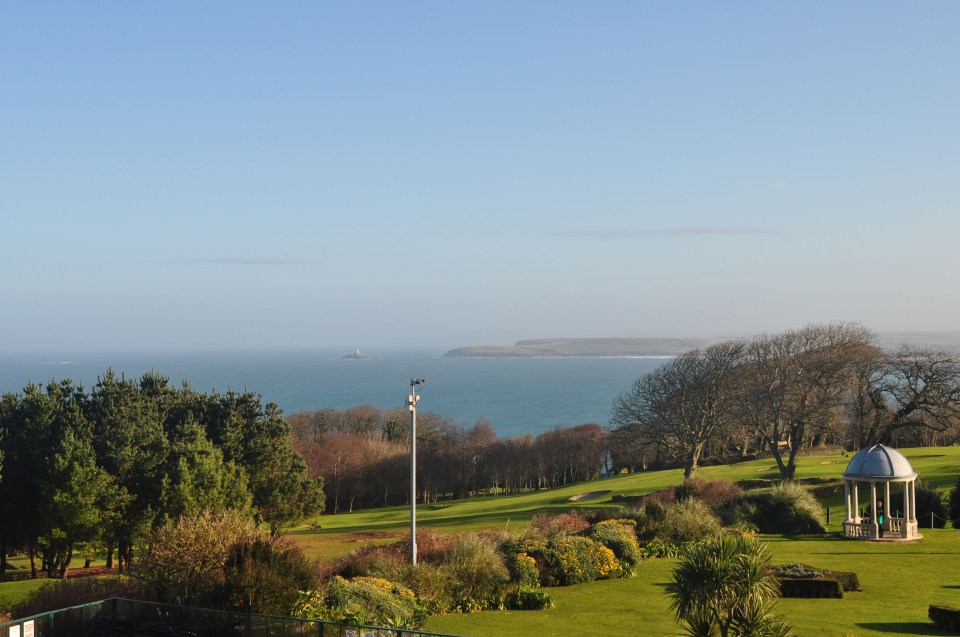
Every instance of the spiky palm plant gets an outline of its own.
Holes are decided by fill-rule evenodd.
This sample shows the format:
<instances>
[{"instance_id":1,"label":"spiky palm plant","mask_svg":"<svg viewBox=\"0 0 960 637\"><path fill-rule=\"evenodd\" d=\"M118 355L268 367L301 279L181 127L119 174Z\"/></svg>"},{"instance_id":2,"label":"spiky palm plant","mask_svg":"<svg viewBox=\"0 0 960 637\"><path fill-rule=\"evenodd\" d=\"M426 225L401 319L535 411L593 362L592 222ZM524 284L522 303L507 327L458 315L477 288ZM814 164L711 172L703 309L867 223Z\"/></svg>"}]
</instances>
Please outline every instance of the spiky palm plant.
<instances>
[{"instance_id":1,"label":"spiky palm plant","mask_svg":"<svg viewBox=\"0 0 960 637\"><path fill-rule=\"evenodd\" d=\"M689 634L696 637L786 637L791 629L772 612L780 595L778 584L769 564L770 558L765 546L748 537L719 534L704 542L691 546L681 559L667 588L668 592L673 598L670 607Z\"/></svg>"}]
</instances>

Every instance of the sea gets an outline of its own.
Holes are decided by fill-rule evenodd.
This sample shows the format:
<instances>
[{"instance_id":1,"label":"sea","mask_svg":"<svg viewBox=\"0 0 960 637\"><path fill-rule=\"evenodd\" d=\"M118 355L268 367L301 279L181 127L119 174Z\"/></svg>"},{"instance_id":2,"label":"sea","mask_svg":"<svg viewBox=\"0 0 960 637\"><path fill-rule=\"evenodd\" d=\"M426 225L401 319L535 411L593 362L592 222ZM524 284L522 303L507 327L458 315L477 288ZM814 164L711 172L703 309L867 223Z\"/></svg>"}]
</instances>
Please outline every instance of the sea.
<instances>
[{"instance_id":1,"label":"sea","mask_svg":"<svg viewBox=\"0 0 960 637\"><path fill-rule=\"evenodd\" d=\"M419 388L418 410L435 412L468 427L480 419L488 419L500 437L536 434L547 430L587 423L608 424L612 405L619 394L628 391L637 378L666 362L664 358L620 357L467 358L443 356L443 352L399 351L357 360L343 359L343 351L287 351L283 352L181 352L60 355L20 353L0 356L0 393L20 393L29 380L38 383L69 378L89 390L108 368L135 380L148 371L160 372L178 386L185 380L197 391L249 390L261 395L265 402L276 402L287 414L324 408L342 409L363 405L387 408L405 405L412 377L427 381Z\"/></svg>"}]
</instances>

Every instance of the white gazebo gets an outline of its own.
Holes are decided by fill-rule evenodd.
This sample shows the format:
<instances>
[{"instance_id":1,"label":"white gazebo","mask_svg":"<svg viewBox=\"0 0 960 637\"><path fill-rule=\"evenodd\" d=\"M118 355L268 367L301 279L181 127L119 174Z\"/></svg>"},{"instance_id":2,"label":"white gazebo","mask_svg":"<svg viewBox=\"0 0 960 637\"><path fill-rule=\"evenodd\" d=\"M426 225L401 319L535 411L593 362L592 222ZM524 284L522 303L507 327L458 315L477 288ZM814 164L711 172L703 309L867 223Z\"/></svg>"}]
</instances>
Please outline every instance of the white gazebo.
<instances>
[{"instance_id":1,"label":"white gazebo","mask_svg":"<svg viewBox=\"0 0 960 637\"><path fill-rule=\"evenodd\" d=\"M883 500L885 509L884 532L883 540L902 540L919 539L916 510L915 482L918 476L906 458L894 449L878 444L861 450L851 459L844 474L846 513L843 529L844 537L875 540L880 538L880 530L877 520L876 508L878 498ZM859 499L859 489L861 485L869 485L869 504L862 517ZM898 496L896 506L891 499L891 483L899 484L901 493L893 493Z\"/></svg>"}]
</instances>

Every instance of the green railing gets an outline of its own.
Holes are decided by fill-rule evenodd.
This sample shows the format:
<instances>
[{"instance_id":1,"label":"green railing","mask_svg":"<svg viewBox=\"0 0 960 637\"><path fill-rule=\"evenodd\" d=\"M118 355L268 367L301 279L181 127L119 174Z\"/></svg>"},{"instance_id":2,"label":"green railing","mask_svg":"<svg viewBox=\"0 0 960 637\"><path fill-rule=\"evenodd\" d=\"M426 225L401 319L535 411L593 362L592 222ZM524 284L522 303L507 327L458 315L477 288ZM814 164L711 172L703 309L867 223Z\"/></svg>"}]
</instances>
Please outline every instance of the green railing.
<instances>
[{"instance_id":1,"label":"green railing","mask_svg":"<svg viewBox=\"0 0 960 637\"><path fill-rule=\"evenodd\" d=\"M100 601L44 613L0 624L0 637L456 637L417 630L346 624L298 618L222 611L165 604L120 598L109 598Z\"/></svg>"}]
</instances>

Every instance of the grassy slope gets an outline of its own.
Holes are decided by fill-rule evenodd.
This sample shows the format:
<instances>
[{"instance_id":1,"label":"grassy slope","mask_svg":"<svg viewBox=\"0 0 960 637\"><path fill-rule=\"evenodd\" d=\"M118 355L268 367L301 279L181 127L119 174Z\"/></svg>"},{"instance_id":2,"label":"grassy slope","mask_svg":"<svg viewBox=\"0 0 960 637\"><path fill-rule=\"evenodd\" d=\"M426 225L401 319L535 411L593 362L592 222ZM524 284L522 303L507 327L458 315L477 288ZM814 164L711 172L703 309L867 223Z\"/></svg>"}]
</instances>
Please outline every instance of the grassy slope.
<instances>
[{"instance_id":1,"label":"grassy slope","mask_svg":"<svg viewBox=\"0 0 960 637\"><path fill-rule=\"evenodd\" d=\"M842 600L783 600L781 611L801 635L835 635L932 634L925 612L931 602L960 606L960 533L952 530L925 530L922 542L893 546L839 539L835 534L826 538L766 537L777 563L800 561L835 570L852 570L859 574L865 591L848 595ZM634 634L673 635L681 634L669 611L663 589L675 563L672 559L645 561L636 578L549 589L558 607L546 612L491 612L430 618L429 630L480 637L534 631L537 636ZM537 493L466 500L418 507L418 527L451 532L492 527L522 529L537 512L613 506L613 494L644 494L682 481L681 471L661 471L624 476ZM389 541L408 530L409 509L403 506L316 518L291 534L313 557L326 558L343 553L367 541ZM960 474L960 448L901 449L924 479L944 489L952 488ZM707 479L777 478L778 474L770 459L701 469L699 476ZM797 476L839 478L850 456L831 455L800 458ZM837 532L843 516L842 492L823 501L833 509L831 531ZM23 596L20 583L0 584L0 605ZM568 501L573 494L610 489L606 496L583 502Z\"/></svg>"},{"instance_id":2,"label":"grassy slope","mask_svg":"<svg viewBox=\"0 0 960 637\"><path fill-rule=\"evenodd\" d=\"M922 542L892 546L845 540L836 536L843 516L843 491L823 501L832 508L831 536L798 538L766 537L777 563L799 561L836 570L852 570L859 574L865 591L848 595L842 600L783 600L781 611L800 635L838 635L933 634L925 614L929 603L960 605L960 534L952 530L925 530ZM583 636L619 634L682 635L670 612L663 590L675 563L672 559L645 561L636 578L549 589L558 607L546 612L491 612L430 618L428 630L479 637L532 632L543 637L575 633ZM612 494L644 494L683 481L680 470L630 475L533 494L486 498L418 507L418 526L451 531L500 526L521 530L536 512L612 506ZM361 544L364 532L375 531L394 535L406 531L410 509L399 507L315 519L322 528L301 529L294 536L315 556L329 556ZM944 489L951 488L960 474L960 448L902 449L922 478ZM778 473L770 459L701 469L699 476L708 479L778 478ZM797 477L839 478L850 458L839 454L800 458ZM570 502L568 497L584 492L610 489L610 495L581 503Z\"/></svg>"}]
</instances>

